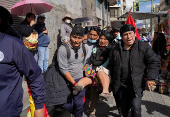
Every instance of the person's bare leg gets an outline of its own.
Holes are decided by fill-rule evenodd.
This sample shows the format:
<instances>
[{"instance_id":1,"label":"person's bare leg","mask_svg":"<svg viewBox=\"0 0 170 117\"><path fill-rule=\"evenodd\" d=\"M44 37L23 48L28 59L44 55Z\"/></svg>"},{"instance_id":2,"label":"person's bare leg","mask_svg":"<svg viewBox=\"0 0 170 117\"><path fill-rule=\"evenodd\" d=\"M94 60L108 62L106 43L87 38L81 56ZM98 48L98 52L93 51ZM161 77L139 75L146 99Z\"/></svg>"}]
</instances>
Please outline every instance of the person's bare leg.
<instances>
[{"instance_id":1,"label":"person's bare leg","mask_svg":"<svg viewBox=\"0 0 170 117\"><path fill-rule=\"evenodd\" d=\"M87 77L84 78L80 79L82 80L79 80L77 84L79 85L83 85L84 87L90 84L92 84L92 79Z\"/></svg>"},{"instance_id":2,"label":"person's bare leg","mask_svg":"<svg viewBox=\"0 0 170 117\"><path fill-rule=\"evenodd\" d=\"M103 89L102 93L109 93L109 84L110 80L108 75L103 71L100 71L98 74L98 79L99 79L101 84L103 88Z\"/></svg>"},{"instance_id":3,"label":"person's bare leg","mask_svg":"<svg viewBox=\"0 0 170 117\"><path fill-rule=\"evenodd\" d=\"M73 95L77 95L77 93L78 93L84 89L84 87L90 84L92 84L92 80L90 78L86 77L84 78L83 78L77 82L79 83L75 84L77 85L73 87Z\"/></svg>"}]
</instances>

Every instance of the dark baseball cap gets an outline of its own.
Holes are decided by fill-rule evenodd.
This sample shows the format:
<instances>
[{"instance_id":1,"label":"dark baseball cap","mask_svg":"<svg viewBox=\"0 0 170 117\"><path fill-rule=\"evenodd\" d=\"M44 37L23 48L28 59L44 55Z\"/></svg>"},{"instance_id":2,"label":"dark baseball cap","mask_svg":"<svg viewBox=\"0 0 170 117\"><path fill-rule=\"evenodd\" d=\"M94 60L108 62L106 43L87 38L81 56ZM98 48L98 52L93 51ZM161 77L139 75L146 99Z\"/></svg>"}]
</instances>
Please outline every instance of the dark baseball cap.
<instances>
[{"instance_id":1,"label":"dark baseball cap","mask_svg":"<svg viewBox=\"0 0 170 117\"><path fill-rule=\"evenodd\" d=\"M38 18L46 18L44 14L40 14L39 16L38 14Z\"/></svg>"},{"instance_id":2,"label":"dark baseball cap","mask_svg":"<svg viewBox=\"0 0 170 117\"><path fill-rule=\"evenodd\" d=\"M122 26L122 24L118 22L115 22L112 26L112 30L116 29L116 30L120 31L120 29Z\"/></svg>"}]
</instances>

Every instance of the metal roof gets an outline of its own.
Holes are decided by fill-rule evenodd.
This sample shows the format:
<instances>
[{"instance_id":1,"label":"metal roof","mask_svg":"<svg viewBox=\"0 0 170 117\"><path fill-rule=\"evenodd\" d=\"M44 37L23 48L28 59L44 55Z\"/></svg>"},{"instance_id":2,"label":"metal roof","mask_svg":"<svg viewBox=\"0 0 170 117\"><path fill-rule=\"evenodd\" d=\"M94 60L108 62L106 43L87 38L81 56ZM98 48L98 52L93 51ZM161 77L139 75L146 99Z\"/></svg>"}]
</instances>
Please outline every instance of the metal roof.
<instances>
[{"instance_id":1,"label":"metal roof","mask_svg":"<svg viewBox=\"0 0 170 117\"><path fill-rule=\"evenodd\" d=\"M137 19L140 20L154 18L159 16L162 17L167 17L167 12L169 11L162 11L160 12L132 12L130 13L133 18L133 19ZM118 20L120 18L127 18L128 16L127 17L128 12L126 12L126 13L122 15L119 17L118 16Z\"/></svg>"}]
</instances>

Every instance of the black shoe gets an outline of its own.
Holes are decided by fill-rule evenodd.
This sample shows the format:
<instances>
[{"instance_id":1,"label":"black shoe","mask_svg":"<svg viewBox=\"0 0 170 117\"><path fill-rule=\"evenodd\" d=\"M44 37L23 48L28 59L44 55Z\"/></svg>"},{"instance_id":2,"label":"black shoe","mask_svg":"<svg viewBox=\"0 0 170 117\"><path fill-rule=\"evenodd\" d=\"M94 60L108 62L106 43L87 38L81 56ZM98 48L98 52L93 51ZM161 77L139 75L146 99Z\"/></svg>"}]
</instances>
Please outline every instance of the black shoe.
<instances>
[{"instance_id":1,"label":"black shoe","mask_svg":"<svg viewBox=\"0 0 170 117\"><path fill-rule=\"evenodd\" d=\"M118 114L118 117L123 117L123 115L122 114Z\"/></svg>"},{"instance_id":2,"label":"black shoe","mask_svg":"<svg viewBox=\"0 0 170 117\"><path fill-rule=\"evenodd\" d=\"M118 109L118 114L119 112L118 117L123 117L121 110L122 109Z\"/></svg>"},{"instance_id":3,"label":"black shoe","mask_svg":"<svg viewBox=\"0 0 170 117\"><path fill-rule=\"evenodd\" d=\"M65 111L65 107L64 109L63 105L57 105L55 107L57 112L58 111Z\"/></svg>"}]
</instances>

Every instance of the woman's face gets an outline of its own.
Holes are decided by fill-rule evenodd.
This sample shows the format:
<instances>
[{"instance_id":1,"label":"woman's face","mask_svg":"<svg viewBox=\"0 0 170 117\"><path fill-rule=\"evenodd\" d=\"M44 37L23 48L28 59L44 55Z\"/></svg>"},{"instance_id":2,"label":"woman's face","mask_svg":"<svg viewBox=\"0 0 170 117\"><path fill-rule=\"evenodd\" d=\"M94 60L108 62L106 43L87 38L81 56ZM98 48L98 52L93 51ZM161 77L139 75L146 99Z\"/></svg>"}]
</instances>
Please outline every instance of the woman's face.
<instances>
[{"instance_id":1,"label":"woman's face","mask_svg":"<svg viewBox=\"0 0 170 117\"><path fill-rule=\"evenodd\" d=\"M92 30L91 30L88 35L89 39L94 40L98 40L99 37L96 31Z\"/></svg>"},{"instance_id":2,"label":"woman's face","mask_svg":"<svg viewBox=\"0 0 170 117\"><path fill-rule=\"evenodd\" d=\"M35 21L35 18L33 14L31 17L27 17L27 20L30 24L31 21Z\"/></svg>"},{"instance_id":3,"label":"woman's face","mask_svg":"<svg viewBox=\"0 0 170 117\"><path fill-rule=\"evenodd\" d=\"M102 35L99 40L99 42L100 46L104 46L108 45L109 41L106 39L104 35Z\"/></svg>"}]
</instances>

